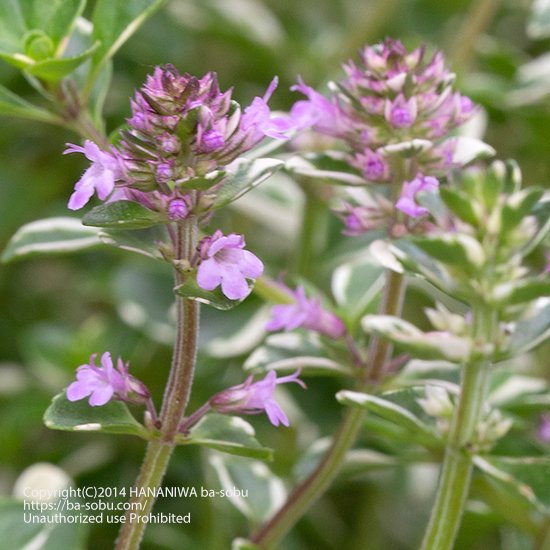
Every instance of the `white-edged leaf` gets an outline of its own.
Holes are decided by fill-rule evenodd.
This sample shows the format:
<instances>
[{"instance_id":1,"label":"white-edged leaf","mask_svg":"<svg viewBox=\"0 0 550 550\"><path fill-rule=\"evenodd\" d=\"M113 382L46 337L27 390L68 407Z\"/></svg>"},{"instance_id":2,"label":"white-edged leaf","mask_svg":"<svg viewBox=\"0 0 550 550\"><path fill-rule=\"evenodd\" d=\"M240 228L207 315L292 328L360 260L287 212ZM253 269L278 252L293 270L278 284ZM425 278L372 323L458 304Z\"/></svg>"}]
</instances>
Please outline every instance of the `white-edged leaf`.
<instances>
[{"instance_id":1,"label":"white-edged leaf","mask_svg":"<svg viewBox=\"0 0 550 550\"><path fill-rule=\"evenodd\" d=\"M286 490L281 480L262 462L243 458L212 454L209 459L212 467L217 475L223 490L229 492L229 500L244 516L254 523L258 523L268 518L284 503L286 496ZM240 490L240 495L236 492Z\"/></svg>"},{"instance_id":2,"label":"white-edged leaf","mask_svg":"<svg viewBox=\"0 0 550 550\"><path fill-rule=\"evenodd\" d=\"M101 244L96 228L83 226L79 219L67 217L57 217L33 221L19 228L9 242L1 257L3 262L9 262L35 255L56 254L70 253L87 249Z\"/></svg>"},{"instance_id":3,"label":"white-edged leaf","mask_svg":"<svg viewBox=\"0 0 550 550\"><path fill-rule=\"evenodd\" d=\"M65 392L56 395L44 415L44 424L51 429L80 432L89 431L116 434L134 435L145 439L149 439L149 433L145 427L136 421L125 404L119 401L111 401L102 406L91 406L86 399L72 402L67 399Z\"/></svg>"},{"instance_id":4,"label":"white-edged leaf","mask_svg":"<svg viewBox=\"0 0 550 550\"><path fill-rule=\"evenodd\" d=\"M243 157L237 159L226 167L226 175L217 192L213 207L220 208L238 199L242 196L267 179L282 168L284 164L281 160L269 158L251 159Z\"/></svg>"},{"instance_id":5,"label":"white-edged leaf","mask_svg":"<svg viewBox=\"0 0 550 550\"><path fill-rule=\"evenodd\" d=\"M273 455L272 449L264 447L256 440L254 428L247 422L239 417L211 413L207 415L193 427L188 435L178 435L176 441L179 445L201 445L224 453L246 457L267 460L271 460Z\"/></svg>"},{"instance_id":6,"label":"white-edged leaf","mask_svg":"<svg viewBox=\"0 0 550 550\"><path fill-rule=\"evenodd\" d=\"M382 315L366 315L361 322L363 329L368 333L373 333L389 340L401 349L417 358L424 359L445 359L451 361L461 362L469 359L472 352L472 342L468 339L459 337L449 333L441 332L423 332L410 323L397 317Z\"/></svg>"}]
</instances>

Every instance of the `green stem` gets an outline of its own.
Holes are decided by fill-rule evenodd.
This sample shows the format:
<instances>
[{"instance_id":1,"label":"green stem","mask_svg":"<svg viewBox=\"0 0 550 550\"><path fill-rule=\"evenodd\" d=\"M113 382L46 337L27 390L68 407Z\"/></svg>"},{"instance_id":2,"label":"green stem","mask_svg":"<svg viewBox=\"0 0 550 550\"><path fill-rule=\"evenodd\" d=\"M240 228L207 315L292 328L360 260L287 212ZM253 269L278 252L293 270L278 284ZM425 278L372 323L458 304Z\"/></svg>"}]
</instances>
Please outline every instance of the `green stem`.
<instances>
[{"instance_id":1,"label":"green stem","mask_svg":"<svg viewBox=\"0 0 550 550\"><path fill-rule=\"evenodd\" d=\"M149 514L153 507L155 499L148 495L149 490L160 486L168 466L175 444L175 439L189 400L195 365L199 325L199 306L197 302L176 296L177 318L177 329L171 368L160 414L160 432L159 437L151 441L148 445L143 463L134 487L136 495L130 500L133 506L126 516L126 522L121 528L115 550L138 550L147 524L141 519ZM197 242L197 220L193 218L178 226L175 239L176 259L190 259L195 250ZM175 270L175 285L183 283L180 272ZM131 514L137 514L135 521L130 521Z\"/></svg>"},{"instance_id":2,"label":"green stem","mask_svg":"<svg viewBox=\"0 0 550 550\"><path fill-rule=\"evenodd\" d=\"M363 422L365 410L357 408L348 408L329 450L315 470L294 489L283 506L269 521L262 525L251 535L250 540L262 548L270 548L275 546L331 484L339 472L347 453L354 443ZM381 379L384 373L384 368L391 351L391 345L377 338L371 338L369 346L364 378L359 385L358 390L364 390ZM404 288L404 280L403 275L388 271L384 295L380 308L380 314L399 315L401 311Z\"/></svg>"},{"instance_id":3,"label":"green stem","mask_svg":"<svg viewBox=\"0 0 550 550\"><path fill-rule=\"evenodd\" d=\"M470 11L462 23L449 50L450 59L454 69L458 72L463 72L468 69L480 36L490 24L500 4L501 0L474 0L471 5Z\"/></svg>"},{"instance_id":4,"label":"green stem","mask_svg":"<svg viewBox=\"0 0 550 550\"><path fill-rule=\"evenodd\" d=\"M326 235L326 228L324 224L326 220L326 204L319 195L319 187L317 183L308 181L304 178L301 185L305 195L305 200L302 213L301 228L298 245L296 248L296 255L294 259L294 270L297 275L310 279L314 268L316 255L323 247L323 241Z\"/></svg>"},{"instance_id":5,"label":"green stem","mask_svg":"<svg viewBox=\"0 0 550 550\"><path fill-rule=\"evenodd\" d=\"M422 545L421 550L448 550L452 549L460 525L469 491L473 465L471 452L486 396L490 370L490 362L486 359L470 361L463 367L460 398L453 417L445 454L436 498ZM482 305L474 309L473 333L476 342L490 342L496 325L494 312Z\"/></svg>"}]
</instances>

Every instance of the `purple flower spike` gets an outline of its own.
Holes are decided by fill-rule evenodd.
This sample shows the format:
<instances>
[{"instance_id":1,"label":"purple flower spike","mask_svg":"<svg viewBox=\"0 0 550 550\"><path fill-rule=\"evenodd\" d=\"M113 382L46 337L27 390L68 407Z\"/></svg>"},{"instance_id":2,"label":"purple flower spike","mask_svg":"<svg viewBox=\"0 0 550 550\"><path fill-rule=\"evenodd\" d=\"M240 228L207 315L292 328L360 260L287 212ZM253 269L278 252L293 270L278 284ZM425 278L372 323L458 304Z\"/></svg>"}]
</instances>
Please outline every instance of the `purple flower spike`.
<instances>
[{"instance_id":1,"label":"purple flower spike","mask_svg":"<svg viewBox=\"0 0 550 550\"><path fill-rule=\"evenodd\" d=\"M244 236L236 234L225 235L218 229L213 235L202 240L199 246L199 253L202 260L198 267L197 282L202 289L210 291L221 285L222 293L231 300L240 300L246 297L251 291L246 279L255 279L263 273L263 264L251 251L244 250L245 245Z\"/></svg>"},{"instance_id":2,"label":"purple flower spike","mask_svg":"<svg viewBox=\"0 0 550 550\"><path fill-rule=\"evenodd\" d=\"M67 207L72 210L77 210L83 207L89 201L95 190L100 199L104 200L110 195L114 188L115 182L123 177L124 173L124 168L122 159L114 149L109 152L102 150L92 141L86 140L83 147L72 144L68 144L64 154L74 153L75 152L82 153L93 163L84 173L75 186L75 190L71 196Z\"/></svg>"},{"instance_id":3,"label":"purple flower spike","mask_svg":"<svg viewBox=\"0 0 550 550\"><path fill-rule=\"evenodd\" d=\"M303 287L299 286L294 292L290 289L287 289L295 302L291 304L277 305L272 308L272 319L266 324L266 330L270 331L285 330L289 331L300 327L321 333L333 338L340 338L345 334L346 330L344 323L340 318L330 312L323 309L318 298L307 298Z\"/></svg>"},{"instance_id":4,"label":"purple flower spike","mask_svg":"<svg viewBox=\"0 0 550 550\"><path fill-rule=\"evenodd\" d=\"M295 382L305 389L305 383L298 378L300 372L299 370L291 375L279 378L274 371L270 371L264 379L253 383L253 376L248 377L246 381L242 384L228 388L212 397L209 402L211 408L217 412L224 413L257 414L265 411L271 423L275 426L282 425L289 426L289 419L273 397L276 386L285 383Z\"/></svg>"},{"instance_id":5,"label":"purple flower spike","mask_svg":"<svg viewBox=\"0 0 550 550\"><path fill-rule=\"evenodd\" d=\"M411 181L404 182L400 197L396 204L396 208L414 218L422 216L428 213L427 209L417 204L415 199L418 192L424 192L437 191L439 184L437 179L433 177L417 174L416 178Z\"/></svg>"},{"instance_id":6,"label":"purple flower spike","mask_svg":"<svg viewBox=\"0 0 550 550\"><path fill-rule=\"evenodd\" d=\"M77 401L90 396L89 402L90 406L100 406L105 404L113 398L136 403L144 403L149 399L150 395L144 384L128 373L128 365L119 358L115 369L109 352L104 352L101 358L101 367L95 364L97 354L91 355L89 363L78 367L75 381L67 389L66 393L68 401Z\"/></svg>"}]
</instances>

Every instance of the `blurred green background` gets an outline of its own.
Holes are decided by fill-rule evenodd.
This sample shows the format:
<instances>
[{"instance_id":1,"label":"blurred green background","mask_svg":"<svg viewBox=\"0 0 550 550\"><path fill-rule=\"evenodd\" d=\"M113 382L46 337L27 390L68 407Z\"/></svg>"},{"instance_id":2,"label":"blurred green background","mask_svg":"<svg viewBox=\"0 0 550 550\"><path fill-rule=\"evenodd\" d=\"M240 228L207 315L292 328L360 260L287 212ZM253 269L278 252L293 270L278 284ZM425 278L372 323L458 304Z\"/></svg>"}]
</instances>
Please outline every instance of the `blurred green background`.
<instances>
[{"instance_id":1,"label":"blurred green background","mask_svg":"<svg viewBox=\"0 0 550 550\"><path fill-rule=\"evenodd\" d=\"M484 107L487 115L486 141L496 149L500 158L514 157L520 163L526 183L548 186L550 165L550 39L538 35L531 2L524 0L369 0L171 0L126 43L115 58L113 81L104 109L110 132L129 116L129 99L155 65L169 63L194 75L216 70L223 89L234 85L234 97L243 104L262 94L275 73L281 81L271 103L273 109L287 110L298 97L288 90L298 76L318 88L341 74L340 65L364 45L392 36L413 47L425 42L444 50L458 76L459 88ZM82 485L132 486L145 443L129 438L55 432L43 427L41 417L52 397L71 381L75 368L95 352L107 350L130 361L133 373L149 385L159 404L170 360L171 324L171 277L167 268L126 252L105 248L70 256L33 259L0 267L0 494L10 494L15 479L26 466L42 461L58 464ZM425 484L434 474L427 466L410 469L399 468L338 483L286 541L285 549L415 549L427 519L433 488ZM83 158L61 156L65 143L79 138L60 128L3 117L0 138L0 249L23 223L50 216L67 215L66 201L85 164ZM306 276L324 289L338 259L364 243L340 236L340 224L329 212L318 220L308 263L296 252L304 191L287 177L279 176L218 217L220 227L247 234L248 247L264 259L272 276L285 272ZM213 392L243 380L242 364L249 351L264 337L257 315L264 315L260 299L254 297L232 312L203 311L202 345L191 408L200 406ZM333 396L341 382L323 378L308 380L309 392L293 393L303 411L289 403L292 416L298 420L291 428L275 430L262 417L251 418L261 442L276 449L275 474L288 476L300 452L316 438L330 434L341 414ZM226 548L234 536L248 533L248 521L226 501L160 499L156 511L193 511L193 525L150 527L143 549ZM467 513L457 549L529 549L522 537L493 514L481 516L474 511ZM187 448L176 451L165 485L217 485L205 451ZM0 64L0 83L35 102L34 92L14 68ZM89 549L109 548L116 535L116 526L104 525L91 528ZM534 265L542 265L542 257L533 257Z\"/></svg>"}]
</instances>

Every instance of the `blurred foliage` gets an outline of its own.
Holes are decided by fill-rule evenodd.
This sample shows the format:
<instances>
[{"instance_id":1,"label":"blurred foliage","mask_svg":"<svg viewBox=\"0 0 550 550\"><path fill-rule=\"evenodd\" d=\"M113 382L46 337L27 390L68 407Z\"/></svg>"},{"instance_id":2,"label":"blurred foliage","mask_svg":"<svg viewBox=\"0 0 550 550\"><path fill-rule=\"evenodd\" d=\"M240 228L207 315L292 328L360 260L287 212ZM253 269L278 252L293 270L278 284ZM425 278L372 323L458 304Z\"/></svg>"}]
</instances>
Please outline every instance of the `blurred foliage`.
<instances>
[{"instance_id":1,"label":"blurred foliage","mask_svg":"<svg viewBox=\"0 0 550 550\"><path fill-rule=\"evenodd\" d=\"M550 69L550 34L543 24L549 14L531 13L531 1L424 0L171 0L123 46L114 59L113 81L104 105L109 133L129 115L128 98L156 64L170 63L195 75L217 70L223 88L234 86L235 99L245 103L263 91L275 73L280 76L279 88L270 102L273 108L287 110L297 96L288 89L300 74L309 85L320 86L340 74L340 65L363 45L391 36L415 46L422 42L443 48L456 68L461 89L484 107L487 115L485 140L496 149L500 158L515 157L528 183L549 187ZM27 466L41 460L58 464L83 485L132 486L145 445L137 438L53 432L42 426L42 415L52 397L72 379L75 367L86 361L91 353L108 349L130 361L133 373L150 387L158 404L169 366L172 324L170 275L165 267L124 251L103 247L70 256L35 258L0 268L0 299L3 321L0 325L0 491L8 495L17 476ZM285 550L360 548L403 550L417 547L435 489L436 470L431 458L407 467L410 456L397 468L366 468L351 478L344 477L286 539ZM351 239L341 236L341 223L323 207L328 191L302 186L283 174L278 174L218 216L220 227L247 234L248 247L264 259L270 275L304 275L328 293L333 269L357 257L368 243L365 237ZM82 159L60 156L66 142L78 139L66 129L12 118L2 118L0 180L0 250L21 224L45 217L67 215L66 200L83 167ZM200 406L212 393L244 379L243 362L253 347L263 340L261 301L254 297L231 312L203 311L201 345L191 409ZM297 456L336 426L342 410L334 398L342 380L327 376L308 379L309 391L299 396L300 408L287 394L292 428L274 430L262 417L250 418L263 445L275 449L274 475L292 476ZM146 533L143 550L191 548L226 549L234 536L247 534L248 521L224 499L159 499L156 511L193 513L191 526L152 526ZM526 548L524 539L504 515L489 511L482 498L495 498L490 485L479 484L479 495L468 510L456 550ZM220 460L215 452L190 447L177 451L164 485L220 486L205 456ZM535 439L539 408L516 411L524 426L520 447L532 454L547 455L550 450ZM0 64L0 84L28 100L39 103L31 87L14 67ZM306 262L301 259L299 217L307 195L317 202ZM116 525L92 526L89 548L109 548L116 535ZM421 288L412 287L405 316L421 325L418 312L428 302ZM471 36L471 13L484 3L495 11L479 35ZM364 436L361 445L387 454L395 449L372 433ZM536 356L526 356L517 365L523 372L548 375ZM90 2L83 15L90 18L94 2ZM240 465L227 461L235 476ZM543 259L535 256L531 262L540 267Z\"/></svg>"}]
</instances>

